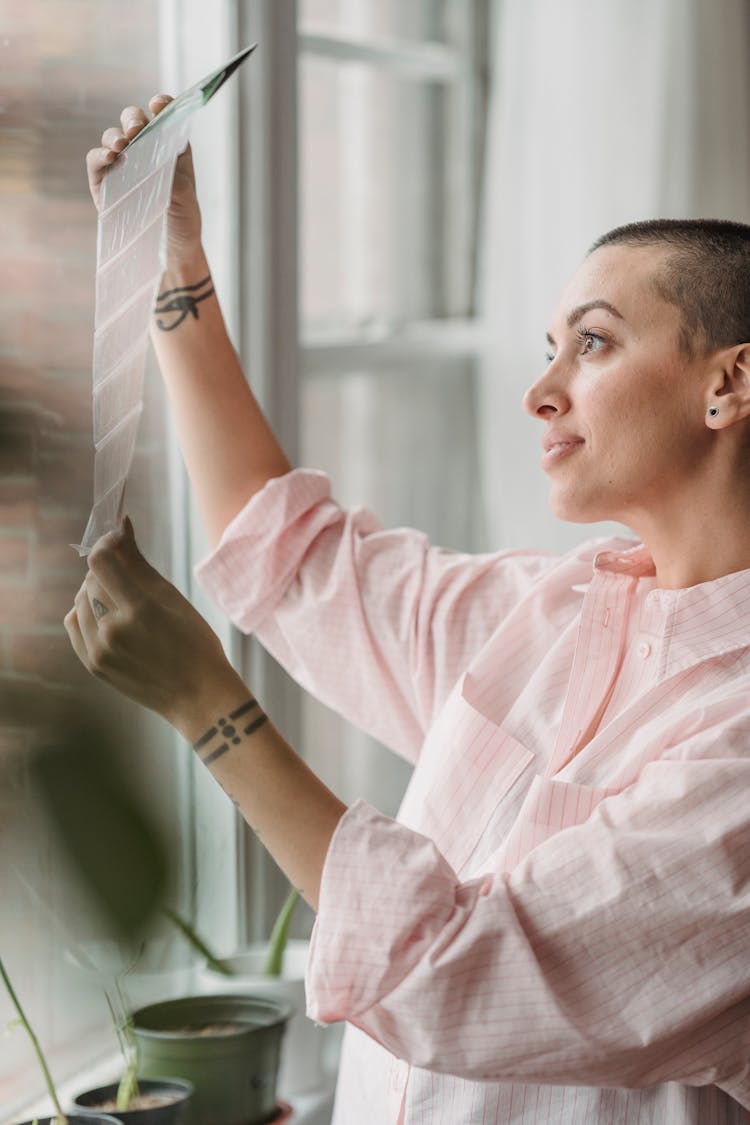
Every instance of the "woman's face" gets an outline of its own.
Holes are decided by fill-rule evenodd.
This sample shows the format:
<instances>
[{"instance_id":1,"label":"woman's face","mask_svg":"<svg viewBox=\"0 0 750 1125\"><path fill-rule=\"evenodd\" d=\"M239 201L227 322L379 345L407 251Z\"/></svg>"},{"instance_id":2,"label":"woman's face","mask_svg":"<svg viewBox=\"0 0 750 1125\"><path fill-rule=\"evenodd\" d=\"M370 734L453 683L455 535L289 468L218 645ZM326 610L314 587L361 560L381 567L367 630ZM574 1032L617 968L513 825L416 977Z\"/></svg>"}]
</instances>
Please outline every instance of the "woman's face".
<instances>
[{"instance_id":1,"label":"woman's face","mask_svg":"<svg viewBox=\"0 0 750 1125\"><path fill-rule=\"evenodd\" d=\"M692 479L710 449L711 432L704 423L708 399L704 362L689 359L679 347L680 311L659 296L651 280L665 253L660 247L602 246L585 260L566 285L550 325L548 367L523 398L526 411L546 422L544 468L551 480L550 508L562 519L584 523L612 518L636 528L642 515L665 515L670 504L685 502Z\"/></svg>"}]
</instances>

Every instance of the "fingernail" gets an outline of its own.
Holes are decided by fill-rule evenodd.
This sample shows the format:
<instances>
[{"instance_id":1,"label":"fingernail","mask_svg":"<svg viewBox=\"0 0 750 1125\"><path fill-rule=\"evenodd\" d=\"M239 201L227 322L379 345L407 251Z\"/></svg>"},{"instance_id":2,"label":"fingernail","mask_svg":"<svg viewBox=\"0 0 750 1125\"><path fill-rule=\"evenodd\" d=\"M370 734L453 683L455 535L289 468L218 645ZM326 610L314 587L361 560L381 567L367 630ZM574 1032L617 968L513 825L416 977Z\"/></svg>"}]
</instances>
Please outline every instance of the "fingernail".
<instances>
[{"instance_id":1,"label":"fingernail","mask_svg":"<svg viewBox=\"0 0 750 1125\"><path fill-rule=\"evenodd\" d=\"M129 130L135 128L140 128L142 123L139 119L133 118L127 124L126 129Z\"/></svg>"}]
</instances>

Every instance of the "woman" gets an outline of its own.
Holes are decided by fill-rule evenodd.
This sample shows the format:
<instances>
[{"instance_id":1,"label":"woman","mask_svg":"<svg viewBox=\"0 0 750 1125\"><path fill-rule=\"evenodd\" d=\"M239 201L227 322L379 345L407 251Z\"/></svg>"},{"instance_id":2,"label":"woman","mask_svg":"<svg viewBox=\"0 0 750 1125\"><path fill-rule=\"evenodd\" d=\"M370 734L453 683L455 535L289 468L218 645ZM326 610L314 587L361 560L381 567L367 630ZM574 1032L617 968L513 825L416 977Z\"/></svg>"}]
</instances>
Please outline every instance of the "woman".
<instances>
[{"instance_id":1,"label":"woman","mask_svg":"<svg viewBox=\"0 0 750 1125\"><path fill-rule=\"evenodd\" d=\"M317 912L308 977L308 1013L319 1021L349 1021L334 1118L335 1124L536 1122L750 1122L750 1003L746 967L750 922L750 695L750 481L750 228L727 224L664 222L613 231L589 254L567 285L552 319L547 368L525 396L525 409L546 424L543 444L554 512L568 521L620 520L640 538L589 542L563 557L527 550L471 557L434 548L416 531L384 531L366 511L341 512L322 474L292 469L257 408L226 334L214 295L204 300L173 330L154 325L153 338L213 554L198 570L204 584L240 628L254 632L308 690L417 764L397 822L359 802L346 810L274 731L202 618L140 556L129 524L99 542L65 628L88 670L158 712L183 733ZM189 295L211 290L188 153L177 166L164 290ZM148 118L130 106L87 158L94 199L106 167Z\"/></svg>"}]
</instances>

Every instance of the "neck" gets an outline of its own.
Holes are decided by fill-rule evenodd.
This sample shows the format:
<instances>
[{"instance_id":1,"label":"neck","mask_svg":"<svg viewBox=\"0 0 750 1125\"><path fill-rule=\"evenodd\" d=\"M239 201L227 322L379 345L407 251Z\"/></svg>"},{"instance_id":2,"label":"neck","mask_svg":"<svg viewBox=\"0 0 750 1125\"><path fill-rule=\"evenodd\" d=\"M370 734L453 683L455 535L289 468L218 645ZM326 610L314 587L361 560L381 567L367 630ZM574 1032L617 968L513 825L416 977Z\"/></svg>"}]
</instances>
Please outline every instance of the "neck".
<instances>
[{"instance_id":1,"label":"neck","mask_svg":"<svg viewBox=\"0 0 750 1125\"><path fill-rule=\"evenodd\" d=\"M714 580L727 574L750 568L750 496L740 491L734 477L731 487L692 488L680 496L677 503L662 504L655 510L637 513L623 520L647 546L654 560L658 586L669 589L683 588Z\"/></svg>"}]
</instances>

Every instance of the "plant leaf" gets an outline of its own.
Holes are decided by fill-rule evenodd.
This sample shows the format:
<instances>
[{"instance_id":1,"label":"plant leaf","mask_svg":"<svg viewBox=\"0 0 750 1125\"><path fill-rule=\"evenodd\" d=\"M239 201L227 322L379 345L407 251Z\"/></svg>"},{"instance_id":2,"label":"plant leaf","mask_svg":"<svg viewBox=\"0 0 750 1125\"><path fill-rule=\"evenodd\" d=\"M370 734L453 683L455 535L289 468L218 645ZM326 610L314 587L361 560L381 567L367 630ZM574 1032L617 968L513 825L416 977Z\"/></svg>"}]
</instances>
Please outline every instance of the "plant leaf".
<instances>
[{"instance_id":1,"label":"plant leaf","mask_svg":"<svg viewBox=\"0 0 750 1125\"><path fill-rule=\"evenodd\" d=\"M270 976L280 976L282 971L284 954L286 947L291 919L294 908L299 898L299 893L296 888L292 888L280 911L273 928L269 943L269 948L266 962L264 968L264 974Z\"/></svg>"},{"instance_id":2,"label":"plant leaf","mask_svg":"<svg viewBox=\"0 0 750 1125\"><path fill-rule=\"evenodd\" d=\"M102 724L79 717L79 722L65 731L57 745L37 755L31 766L31 774L49 817L59 831L60 840L91 895L121 940L131 940L140 934L163 900L167 879L167 858L158 834L133 796L113 748L114 738Z\"/></svg>"},{"instance_id":3,"label":"plant leaf","mask_svg":"<svg viewBox=\"0 0 750 1125\"><path fill-rule=\"evenodd\" d=\"M220 959L215 956L205 942L197 933L190 923L185 920L175 911L170 908L166 907L161 911L177 928L199 954L206 959L207 963L212 970L227 976L235 975L233 970Z\"/></svg>"}]
</instances>

